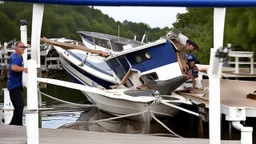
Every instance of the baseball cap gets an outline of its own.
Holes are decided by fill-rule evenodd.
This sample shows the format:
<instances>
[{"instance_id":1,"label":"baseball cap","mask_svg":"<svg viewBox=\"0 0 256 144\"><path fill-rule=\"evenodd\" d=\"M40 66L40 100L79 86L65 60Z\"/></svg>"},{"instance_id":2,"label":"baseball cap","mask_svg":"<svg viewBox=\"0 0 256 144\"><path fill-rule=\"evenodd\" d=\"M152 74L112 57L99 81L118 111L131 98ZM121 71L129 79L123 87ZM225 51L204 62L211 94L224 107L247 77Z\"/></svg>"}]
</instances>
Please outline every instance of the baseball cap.
<instances>
[{"instance_id":1,"label":"baseball cap","mask_svg":"<svg viewBox=\"0 0 256 144\"><path fill-rule=\"evenodd\" d=\"M191 40L187 40L187 43L193 46L195 49L196 50L198 51L199 49L198 45L194 42Z\"/></svg>"},{"instance_id":2,"label":"baseball cap","mask_svg":"<svg viewBox=\"0 0 256 144\"><path fill-rule=\"evenodd\" d=\"M197 61L196 57L192 54L186 54L187 63L188 62L193 62L191 61L197 62Z\"/></svg>"}]
</instances>

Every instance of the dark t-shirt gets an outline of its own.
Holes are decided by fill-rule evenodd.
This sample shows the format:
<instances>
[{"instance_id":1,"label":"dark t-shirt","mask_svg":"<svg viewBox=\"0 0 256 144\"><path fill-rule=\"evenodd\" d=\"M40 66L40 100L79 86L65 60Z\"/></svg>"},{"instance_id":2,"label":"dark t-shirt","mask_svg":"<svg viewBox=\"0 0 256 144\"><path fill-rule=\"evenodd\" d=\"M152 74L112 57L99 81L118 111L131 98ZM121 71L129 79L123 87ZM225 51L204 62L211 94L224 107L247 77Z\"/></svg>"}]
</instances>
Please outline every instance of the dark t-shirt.
<instances>
[{"instance_id":1,"label":"dark t-shirt","mask_svg":"<svg viewBox=\"0 0 256 144\"><path fill-rule=\"evenodd\" d=\"M10 90L17 87L22 86L22 72L15 72L11 70L12 65L14 64L18 66L22 66L22 57L15 53L15 52L13 53L12 53L10 57L9 72L8 84L7 85L8 90Z\"/></svg>"}]
</instances>

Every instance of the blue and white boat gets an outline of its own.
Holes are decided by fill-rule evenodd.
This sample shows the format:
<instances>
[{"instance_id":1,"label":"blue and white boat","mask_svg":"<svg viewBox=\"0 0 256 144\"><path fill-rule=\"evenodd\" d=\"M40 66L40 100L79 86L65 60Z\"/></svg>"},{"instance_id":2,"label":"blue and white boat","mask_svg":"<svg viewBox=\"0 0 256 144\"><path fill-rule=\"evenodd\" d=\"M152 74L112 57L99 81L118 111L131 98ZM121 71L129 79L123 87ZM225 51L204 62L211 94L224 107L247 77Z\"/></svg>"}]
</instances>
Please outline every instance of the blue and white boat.
<instances>
[{"instance_id":1,"label":"blue and white boat","mask_svg":"<svg viewBox=\"0 0 256 144\"><path fill-rule=\"evenodd\" d=\"M177 58L177 51L174 44L170 41L166 39L160 39L154 42L148 43L147 44L138 41L111 35L107 34L98 33L94 32L82 31L78 32L81 36L84 45L91 49L98 50L111 53L110 57L103 59L103 63L107 63L111 70L122 80L122 76L119 75L123 75L128 71L130 65L132 66L132 70L139 72L141 78L149 77L153 80L158 81L168 80L177 77L182 76L181 66L182 64L181 59ZM126 67L123 74L120 73L120 67L119 71L115 68L117 63L121 63L124 61L121 59L126 59L129 64L122 64L122 67ZM87 57L87 62L92 60L88 57ZM170 71L170 74L165 72ZM97 59L102 59L101 57ZM136 86L139 84L138 82Z\"/></svg>"},{"instance_id":2,"label":"blue and white boat","mask_svg":"<svg viewBox=\"0 0 256 144\"><path fill-rule=\"evenodd\" d=\"M175 47L172 42L166 39L160 39L154 42L145 44L143 43L138 44L138 42L132 40L124 42L104 37L97 37L98 41L101 40L110 46L111 50L102 45L100 49L96 46L96 50L106 51L111 54L106 58L77 49L64 49L58 46L53 46L59 54L62 66L69 74L72 78L74 82L93 87L109 90L110 94L109 96L89 91L82 91L90 102L96 105L100 109L115 115L120 115L140 112L149 106L155 100L157 96L160 96L162 101L176 105L185 104L192 104L189 100L181 96L171 93L186 81L188 80L183 74L176 54L177 52ZM158 104L153 107L152 111L160 116L175 116L180 110L162 104ZM146 114L141 116L131 118L140 121L148 121L151 114ZM73 43L75 42L71 40L61 39L57 39L58 42ZM88 47L95 50L95 45L94 48ZM112 48L116 46L116 50Z\"/></svg>"}]
</instances>

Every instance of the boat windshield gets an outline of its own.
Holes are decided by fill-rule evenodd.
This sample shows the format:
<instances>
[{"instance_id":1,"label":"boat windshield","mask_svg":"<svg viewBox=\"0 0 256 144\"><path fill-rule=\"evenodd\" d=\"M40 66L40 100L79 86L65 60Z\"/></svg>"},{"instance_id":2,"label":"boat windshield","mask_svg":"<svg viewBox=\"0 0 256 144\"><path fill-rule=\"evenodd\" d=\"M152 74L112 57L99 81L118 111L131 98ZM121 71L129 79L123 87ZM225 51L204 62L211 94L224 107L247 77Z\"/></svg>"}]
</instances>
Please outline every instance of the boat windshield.
<instances>
[{"instance_id":1,"label":"boat windshield","mask_svg":"<svg viewBox=\"0 0 256 144\"><path fill-rule=\"evenodd\" d=\"M119 78L120 81L124 79L124 78L131 68L131 66L129 62L125 56L120 56L115 58L114 58L110 60L106 61L110 68L114 71L115 75ZM129 79L127 80L125 85L128 87L134 86L133 85L132 83Z\"/></svg>"},{"instance_id":2,"label":"boat windshield","mask_svg":"<svg viewBox=\"0 0 256 144\"><path fill-rule=\"evenodd\" d=\"M123 51L123 46L128 45L130 45L132 48L145 44L138 41L125 38L121 37L113 36L114 35L104 34L95 32L79 31L81 32L77 32L82 36L82 38L93 45L95 45L103 47L108 49L112 49L114 51Z\"/></svg>"}]
</instances>

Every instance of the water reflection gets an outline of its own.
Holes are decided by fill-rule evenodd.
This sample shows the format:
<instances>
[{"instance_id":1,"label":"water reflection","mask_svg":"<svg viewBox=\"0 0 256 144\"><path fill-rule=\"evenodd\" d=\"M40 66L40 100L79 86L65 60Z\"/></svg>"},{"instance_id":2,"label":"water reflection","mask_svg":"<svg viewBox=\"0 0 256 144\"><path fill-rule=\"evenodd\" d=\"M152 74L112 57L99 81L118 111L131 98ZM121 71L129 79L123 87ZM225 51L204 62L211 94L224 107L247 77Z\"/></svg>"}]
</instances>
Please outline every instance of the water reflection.
<instances>
[{"instance_id":1,"label":"water reflection","mask_svg":"<svg viewBox=\"0 0 256 144\"><path fill-rule=\"evenodd\" d=\"M48 111L50 112L43 112L42 115L42 128L50 128L55 129L65 124L69 123L74 122L78 119L82 112L83 111L63 112L52 112Z\"/></svg>"},{"instance_id":2,"label":"water reflection","mask_svg":"<svg viewBox=\"0 0 256 144\"><path fill-rule=\"evenodd\" d=\"M105 119L113 117L112 115L106 113L101 111L96 108L91 108L87 110L89 111L82 112L80 116L76 121L76 122L65 125L59 128L68 129L82 130L89 131L105 132L118 133L127 133L138 134L138 133L142 134L146 134L150 133L150 123L137 122L135 121L124 119L112 120L104 122L93 123L89 123L89 121L94 121L102 119Z\"/></svg>"}]
</instances>

